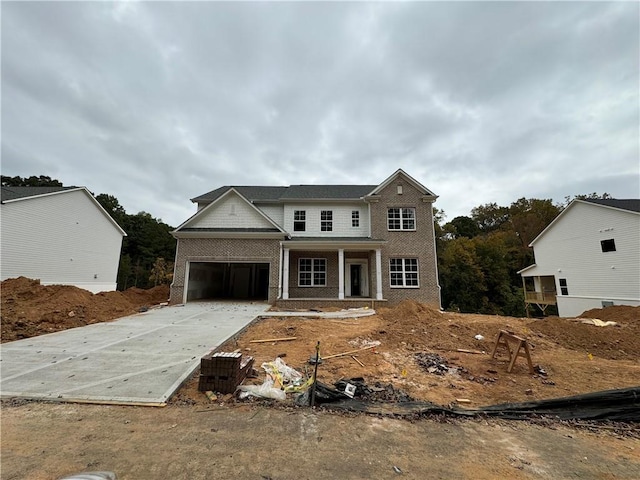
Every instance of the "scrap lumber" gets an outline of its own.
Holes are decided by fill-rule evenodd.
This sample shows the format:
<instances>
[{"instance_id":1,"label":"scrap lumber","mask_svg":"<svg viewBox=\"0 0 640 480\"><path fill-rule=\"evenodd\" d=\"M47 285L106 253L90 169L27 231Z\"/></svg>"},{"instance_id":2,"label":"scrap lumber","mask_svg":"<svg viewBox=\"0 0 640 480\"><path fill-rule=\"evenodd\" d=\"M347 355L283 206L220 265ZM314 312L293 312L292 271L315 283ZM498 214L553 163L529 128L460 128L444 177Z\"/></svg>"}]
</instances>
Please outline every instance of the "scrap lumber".
<instances>
[{"instance_id":1,"label":"scrap lumber","mask_svg":"<svg viewBox=\"0 0 640 480\"><path fill-rule=\"evenodd\" d=\"M281 338L260 339L248 341L250 342L248 343L266 343L271 342L286 341L290 341L295 340L298 338L296 337L283 337Z\"/></svg>"},{"instance_id":2,"label":"scrap lumber","mask_svg":"<svg viewBox=\"0 0 640 480\"><path fill-rule=\"evenodd\" d=\"M351 355L351 358L357 362L360 366L365 367L365 365L353 355Z\"/></svg>"},{"instance_id":3,"label":"scrap lumber","mask_svg":"<svg viewBox=\"0 0 640 480\"><path fill-rule=\"evenodd\" d=\"M320 357L324 360L328 359L333 358L350 355L354 353L360 352L366 350L372 349L376 347L376 345L370 345L372 346L365 347L363 348L337 354L326 356Z\"/></svg>"}]
</instances>

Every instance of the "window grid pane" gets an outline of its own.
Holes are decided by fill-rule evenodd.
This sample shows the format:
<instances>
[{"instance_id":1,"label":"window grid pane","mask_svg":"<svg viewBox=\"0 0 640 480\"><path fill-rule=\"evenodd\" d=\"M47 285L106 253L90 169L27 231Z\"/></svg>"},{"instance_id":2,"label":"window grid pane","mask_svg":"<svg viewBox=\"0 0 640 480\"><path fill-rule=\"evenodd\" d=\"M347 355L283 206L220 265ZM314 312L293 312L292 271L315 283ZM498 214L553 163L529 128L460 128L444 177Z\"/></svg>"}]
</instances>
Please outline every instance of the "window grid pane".
<instances>
[{"instance_id":1,"label":"window grid pane","mask_svg":"<svg viewBox=\"0 0 640 480\"><path fill-rule=\"evenodd\" d=\"M401 218L400 209L396 208L389 208L388 211L388 230L401 230Z\"/></svg>"},{"instance_id":2,"label":"window grid pane","mask_svg":"<svg viewBox=\"0 0 640 480\"><path fill-rule=\"evenodd\" d=\"M402 209L403 218L402 220L403 226L403 230L415 230L415 210L411 208Z\"/></svg>"},{"instance_id":3,"label":"window grid pane","mask_svg":"<svg viewBox=\"0 0 640 480\"><path fill-rule=\"evenodd\" d=\"M299 258L299 286L326 286L326 259Z\"/></svg>"},{"instance_id":4,"label":"window grid pane","mask_svg":"<svg viewBox=\"0 0 640 480\"><path fill-rule=\"evenodd\" d=\"M394 287L419 287L418 260L414 258L403 259L399 259L390 259L390 284Z\"/></svg>"},{"instance_id":5,"label":"window grid pane","mask_svg":"<svg viewBox=\"0 0 640 480\"><path fill-rule=\"evenodd\" d=\"M355 210L356 211L352 211L352 227L359 227L359 211Z\"/></svg>"},{"instance_id":6,"label":"window grid pane","mask_svg":"<svg viewBox=\"0 0 640 480\"><path fill-rule=\"evenodd\" d=\"M416 230L415 212L415 208L388 208L388 230Z\"/></svg>"},{"instance_id":7,"label":"window grid pane","mask_svg":"<svg viewBox=\"0 0 640 480\"><path fill-rule=\"evenodd\" d=\"M321 211L321 231L332 231L332 211Z\"/></svg>"}]
</instances>

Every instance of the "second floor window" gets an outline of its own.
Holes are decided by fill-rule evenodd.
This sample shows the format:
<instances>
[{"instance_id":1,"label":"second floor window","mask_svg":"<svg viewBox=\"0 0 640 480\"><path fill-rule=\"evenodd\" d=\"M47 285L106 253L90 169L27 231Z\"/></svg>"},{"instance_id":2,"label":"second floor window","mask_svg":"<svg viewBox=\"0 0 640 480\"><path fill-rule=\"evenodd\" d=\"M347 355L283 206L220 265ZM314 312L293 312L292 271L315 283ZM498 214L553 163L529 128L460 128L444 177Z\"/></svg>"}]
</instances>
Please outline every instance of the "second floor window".
<instances>
[{"instance_id":1,"label":"second floor window","mask_svg":"<svg viewBox=\"0 0 640 480\"><path fill-rule=\"evenodd\" d=\"M333 225L332 218L333 218L332 211L322 210L321 213L321 231L324 232L331 232L332 230L332 223Z\"/></svg>"},{"instance_id":2,"label":"second floor window","mask_svg":"<svg viewBox=\"0 0 640 480\"><path fill-rule=\"evenodd\" d=\"M606 239L608 240L603 240L599 243L601 243L601 248L602 252L615 252L616 250L615 240L613 239Z\"/></svg>"},{"instance_id":3,"label":"second floor window","mask_svg":"<svg viewBox=\"0 0 640 480\"><path fill-rule=\"evenodd\" d=\"M415 215L415 208L388 208L388 230L416 230Z\"/></svg>"},{"instance_id":4,"label":"second floor window","mask_svg":"<svg viewBox=\"0 0 640 480\"><path fill-rule=\"evenodd\" d=\"M306 211L302 210L294 210L294 232L304 232L306 229Z\"/></svg>"},{"instance_id":5,"label":"second floor window","mask_svg":"<svg viewBox=\"0 0 640 480\"><path fill-rule=\"evenodd\" d=\"M352 213L352 227L355 228L360 226L360 212L357 210L353 210Z\"/></svg>"}]
</instances>

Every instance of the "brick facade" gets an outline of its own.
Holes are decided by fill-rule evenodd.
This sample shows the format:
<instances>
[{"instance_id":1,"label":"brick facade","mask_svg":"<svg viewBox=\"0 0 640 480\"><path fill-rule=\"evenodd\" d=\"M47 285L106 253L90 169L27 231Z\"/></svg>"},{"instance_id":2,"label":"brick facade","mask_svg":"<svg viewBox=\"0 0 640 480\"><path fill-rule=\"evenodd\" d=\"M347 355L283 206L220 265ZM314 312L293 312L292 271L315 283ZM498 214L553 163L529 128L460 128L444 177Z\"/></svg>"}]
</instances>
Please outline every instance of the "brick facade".
<instances>
[{"instance_id":1,"label":"brick facade","mask_svg":"<svg viewBox=\"0 0 640 480\"><path fill-rule=\"evenodd\" d=\"M399 177L378 193L379 198L371 204L371 225L373 238L387 240L382 249L382 270L383 296L392 304L397 303L405 299L411 299L440 307L440 296L435 253L433 211L432 201L423 201L424 195L403 178ZM391 258L417 258L419 271L419 288L391 288L390 283L389 262ZM415 208L416 216L416 231L388 231L388 208ZM398 186L402 186L402 194L398 194Z\"/></svg>"},{"instance_id":2,"label":"brick facade","mask_svg":"<svg viewBox=\"0 0 640 480\"><path fill-rule=\"evenodd\" d=\"M183 302L186 266L188 262L208 262L206 261L267 263L270 265L268 302L273 303L277 300L280 262L280 239L241 239L219 238L180 238L177 243L177 247L173 282L171 286L170 302L174 304L178 304Z\"/></svg>"},{"instance_id":3,"label":"brick facade","mask_svg":"<svg viewBox=\"0 0 640 480\"><path fill-rule=\"evenodd\" d=\"M440 298L434 241L433 204L435 196L400 170L370 194L368 189L348 198L353 205L338 207L328 200L325 206L316 202L304 204L308 215L305 236L317 236L336 239L335 250L323 245L321 251L313 250L299 239L295 242L284 242L284 248L290 243L289 254L288 300L280 300L277 304L288 305L297 300L300 306L307 304L317 306L315 299L322 300L323 304L336 303L345 306L350 302L366 305L374 300L380 283L383 301L391 305L406 299L411 299L440 307ZM213 262L269 264L268 302L276 303L279 294L281 263L281 242L286 239L284 232L281 238L178 238L174 276L171 288L171 303L181 303L184 299L186 267L191 262ZM338 248L344 248L345 266L348 259L367 259L367 278L369 298L348 297L339 301L339 259ZM390 285L390 262L392 258L418 260L419 286L397 288ZM299 258L322 258L326 260L326 286L299 286ZM415 231L389 231L388 226L388 208L415 208ZM326 208L337 212L333 219L336 230L328 234L320 234L314 212ZM364 225L370 226L370 244L356 250L355 244L349 248L351 237L356 240L367 234L360 231ZM189 296L196 290L195 282L199 280L203 285L212 285L208 278L200 279L194 270ZM284 224L293 219L292 205L285 202L283 208L285 213ZM351 230L351 215L353 211L360 211L360 223L355 230ZM376 247L381 251L381 279L376 278ZM217 219L217 211L207 212L207 219ZM215 229L219 222L204 225L210 230ZM345 271L345 297L348 293L347 275ZM261 286L266 285L262 268ZM237 205L232 212L244 211ZM209 267L202 266L201 270L206 273ZM249 227L253 224L249 220L244 227ZM226 204L221 202L220 207L224 209Z\"/></svg>"}]
</instances>

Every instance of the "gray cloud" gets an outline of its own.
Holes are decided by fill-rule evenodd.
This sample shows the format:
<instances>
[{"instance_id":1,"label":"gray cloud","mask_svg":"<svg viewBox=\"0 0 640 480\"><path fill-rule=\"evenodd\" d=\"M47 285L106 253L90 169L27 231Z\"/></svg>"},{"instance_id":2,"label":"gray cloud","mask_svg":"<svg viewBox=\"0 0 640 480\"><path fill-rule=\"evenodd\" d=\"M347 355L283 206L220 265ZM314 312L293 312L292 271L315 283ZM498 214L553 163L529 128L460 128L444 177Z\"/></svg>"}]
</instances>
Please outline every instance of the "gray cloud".
<instances>
[{"instance_id":1,"label":"gray cloud","mask_svg":"<svg viewBox=\"0 0 640 480\"><path fill-rule=\"evenodd\" d=\"M188 199L224 184L377 183L401 167L441 196L437 204L451 217L467 214L475 206L490 202L508 204L521 196L562 199L567 195L603 190L620 197L639 197L639 4L622 2L280 3L183 2L12 2L2 4L2 173L6 175L51 175L68 184L86 185L91 191L114 194L131 214L142 209L176 226L194 211Z\"/></svg>"}]
</instances>

